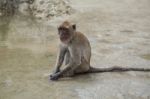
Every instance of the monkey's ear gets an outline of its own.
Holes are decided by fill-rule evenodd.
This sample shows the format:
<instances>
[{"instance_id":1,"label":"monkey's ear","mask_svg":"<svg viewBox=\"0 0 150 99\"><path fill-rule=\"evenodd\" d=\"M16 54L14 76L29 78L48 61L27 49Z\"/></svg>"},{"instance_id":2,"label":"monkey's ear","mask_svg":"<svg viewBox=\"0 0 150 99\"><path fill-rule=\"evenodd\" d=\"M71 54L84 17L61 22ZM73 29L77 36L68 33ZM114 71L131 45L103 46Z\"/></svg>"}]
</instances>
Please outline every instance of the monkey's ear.
<instances>
[{"instance_id":1,"label":"monkey's ear","mask_svg":"<svg viewBox=\"0 0 150 99\"><path fill-rule=\"evenodd\" d=\"M76 29L76 24L73 24L72 27L75 31Z\"/></svg>"}]
</instances>

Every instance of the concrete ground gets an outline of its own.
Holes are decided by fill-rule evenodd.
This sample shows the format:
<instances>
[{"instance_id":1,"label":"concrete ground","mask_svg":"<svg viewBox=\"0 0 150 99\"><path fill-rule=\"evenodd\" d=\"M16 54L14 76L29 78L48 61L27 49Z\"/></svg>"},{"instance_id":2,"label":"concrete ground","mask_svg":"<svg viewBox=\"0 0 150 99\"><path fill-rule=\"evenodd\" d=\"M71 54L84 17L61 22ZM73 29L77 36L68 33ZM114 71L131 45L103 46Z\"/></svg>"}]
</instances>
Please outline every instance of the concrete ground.
<instances>
[{"instance_id":1,"label":"concrete ground","mask_svg":"<svg viewBox=\"0 0 150 99\"><path fill-rule=\"evenodd\" d=\"M57 33L57 25L61 23L62 21L68 19L77 24L77 30L83 32L88 38L91 43L92 49L92 57L91 64L96 67L110 67L115 65L125 67L150 68L150 1L148 0L103 0L70 0L71 6L75 9L75 13L69 16L64 16L55 18L42 24L38 24L30 23L32 21L25 19L21 19L21 21L17 19L12 20L9 25L9 30L7 34L6 40L0 43L4 43L6 44L5 48L4 46L0 47L0 99L68 99L150 99L150 72L144 73L145 72L140 72L110 73L102 73L83 75L65 79L61 79L57 82L49 81L49 73L53 70L56 58L58 40Z\"/></svg>"}]
</instances>

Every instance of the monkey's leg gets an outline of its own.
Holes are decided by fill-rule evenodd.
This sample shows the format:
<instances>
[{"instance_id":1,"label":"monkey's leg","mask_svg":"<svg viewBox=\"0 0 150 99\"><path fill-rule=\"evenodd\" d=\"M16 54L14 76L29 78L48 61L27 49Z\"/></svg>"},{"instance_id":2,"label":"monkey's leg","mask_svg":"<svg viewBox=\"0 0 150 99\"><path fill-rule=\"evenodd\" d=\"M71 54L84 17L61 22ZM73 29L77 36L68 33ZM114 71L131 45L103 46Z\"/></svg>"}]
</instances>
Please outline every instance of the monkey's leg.
<instances>
[{"instance_id":1,"label":"monkey's leg","mask_svg":"<svg viewBox=\"0 0 150 99\"><path fill-rule=\"evenodd\" d=\"M55 74L51 76L51 80L56 80L61 77L64 77L62 76L70 72L70 74L68 75L72 76L74 72L75 69L81 65L81 54L77 47L73 46L72 45L69 51L71 56L71 57L68 64L64 67L66 68L56 74L55 76Z\"/></svg>"},{"instance_id":2,"label":"monkey's leg","mask_svg":"<svg viewBox=\"0 0 150 99\"><path fill-rule=\"evenodd\" d=\"M79 74L83 74L87 72L88 70L89 72L90 66L89 62L87 62L87 60L83 57L81 58L81 62L82 64L78 67L76 68L74 73L76 74L74 75Z\"/></svg>"}]
</instances>

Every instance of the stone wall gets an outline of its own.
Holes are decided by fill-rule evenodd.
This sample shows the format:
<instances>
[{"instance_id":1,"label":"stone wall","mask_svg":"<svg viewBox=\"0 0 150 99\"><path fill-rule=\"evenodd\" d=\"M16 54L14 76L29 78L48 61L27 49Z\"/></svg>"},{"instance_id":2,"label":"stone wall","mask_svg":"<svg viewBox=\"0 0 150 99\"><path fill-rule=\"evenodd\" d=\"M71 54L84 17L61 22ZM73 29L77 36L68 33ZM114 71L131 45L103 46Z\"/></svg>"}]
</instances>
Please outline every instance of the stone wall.
<instances>
[{"instance_id":1,"label":"stone wall","mask_svg":"<svg viewBox=\"0 0 150 99\"><path fill-rule=\"evenodd\" d=\"M0 3L0 16L4 16L13 15L18 7L19 2L18 4L18 2L20 1L16 0L1 0Z\"/></svg>"},{"instance_id":2,"label":"stone wall","mask_svg":"<svg viewBox=\"0 0 150 99\"><path fill-rule=\"evenodd\" d=\"M34 16L41 19L46 18L50 18L56 16L60 16L64 14L71 14L72 12L72 10L70 6L69 7L69 2L66 0L35 0L35 1L30 7L32 11L33 16Z\"/></svg>"},{"instance_id":3,"label":"stone wall","mask_svg":"<svg viewBox=\"0 0 150 99\"><path fill-rule=\"evenodd\" d=\"M8 16L16 14L26 15L25 16L31 15L36 18L41 19L47 19L45 18L51 19L52 17L59 16L66 14L71 14L73 11L70 5L69 6L69 1L67 0L1 0L0 3L0 16Z\"/></svg>"}]
</instances>

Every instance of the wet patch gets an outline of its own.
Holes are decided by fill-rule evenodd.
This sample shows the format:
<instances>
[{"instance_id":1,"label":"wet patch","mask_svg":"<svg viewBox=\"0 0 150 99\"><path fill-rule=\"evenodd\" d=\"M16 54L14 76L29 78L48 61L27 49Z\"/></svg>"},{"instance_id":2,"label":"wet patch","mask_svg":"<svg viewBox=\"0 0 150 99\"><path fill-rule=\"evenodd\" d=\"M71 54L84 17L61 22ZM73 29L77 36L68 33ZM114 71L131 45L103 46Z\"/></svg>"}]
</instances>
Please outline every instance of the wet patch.
<instances>
[{"instance_id":1,"label":"wet patch","mask_svg":"<svg viewBox=\"0 0 150 99\"><path fill-rule=\"evenodd\" d=\"M11 98L14 99L17 97L21 97L24 99L28 97L32 97L32 99L37 96L35 96L30 94L30 93L35 92L34 94L38 93L37 92L41 93L41 88L45 94L47 89L47 94L52 90L47 86L49 86L48 81L48 76L45 77L44 74L49 73L52 71L53 65L56 58L52 52L51 51L48 53L42 54L38 54L32 53L32 51L26 49L22 49L18 48L16 49L0 48L0 89L0 98L5 99ZM22 97L23 96L25 97Z\"/></svg>"},{"instance_id":2,"label":"wet patch","mask_svg":"<svg viewBox=\"0 0 150 99\"><path fill-rule=\"evenodd\" d=\"M7 36L7 34L9 27L8 29L8 24L2 24L4 25L0 25L0 41L5 41Z\"/></svg>"},{"instance_id":3,"label":"wet patch","mask_svg":"<svg viewBox=\"0 0 150 99\"><path fill-rule=\"evenodd\" d=\"M8 35L9 27L10 18L8 17L4 18L6 17L0 17L0 47L6 47L6 43L5 45Z\"/></svg>"}]
</instances>

